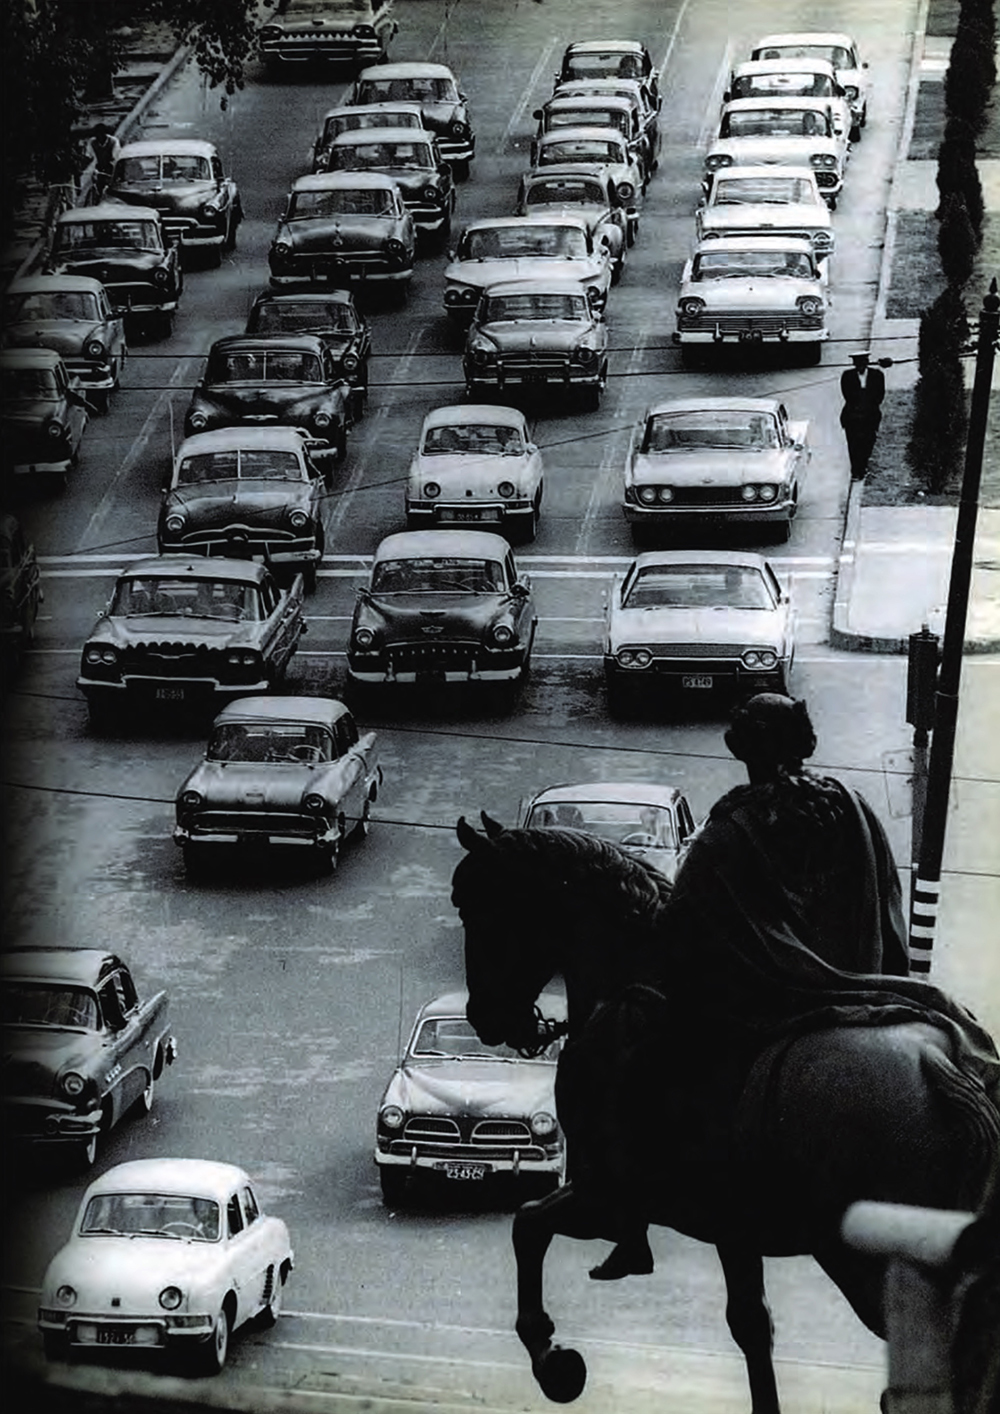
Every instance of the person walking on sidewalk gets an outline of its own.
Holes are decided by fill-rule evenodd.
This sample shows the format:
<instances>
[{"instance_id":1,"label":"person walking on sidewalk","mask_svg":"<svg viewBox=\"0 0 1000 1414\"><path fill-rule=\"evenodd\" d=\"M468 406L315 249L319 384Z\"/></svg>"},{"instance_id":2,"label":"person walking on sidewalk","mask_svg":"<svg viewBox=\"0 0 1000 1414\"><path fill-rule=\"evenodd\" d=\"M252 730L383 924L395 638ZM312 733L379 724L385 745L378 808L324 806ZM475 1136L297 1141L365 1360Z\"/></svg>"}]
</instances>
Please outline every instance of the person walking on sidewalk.
<instances>
[{"instance_id":1,"label":"person walking on sidewalk","mask_svg":"<svg viewBox=\"0 0 1000 1414\"><path fill-rule=\"evenodd\" d=\"M109 184L115 163L121 151L121 144L112 131L104 123L98 123L94 128L90 143L95 162L95 174L93 184L94 199L100 202Z\"/></svg>"},{"instance_id":2,"label":"person walking on sidewalk","mask_svg":"<svg viewBox=\"0 0 1000 1414\"><path fill-rule=\"evenodd\" d=\"M844 401L840 419L847 441L852 479L859 479L865 476L881 420L881 406L885 393L885 378L881 368L871 365L866 350L851 354L852 366L841 374L841 390Z\"/></svg>"}]
</instances>

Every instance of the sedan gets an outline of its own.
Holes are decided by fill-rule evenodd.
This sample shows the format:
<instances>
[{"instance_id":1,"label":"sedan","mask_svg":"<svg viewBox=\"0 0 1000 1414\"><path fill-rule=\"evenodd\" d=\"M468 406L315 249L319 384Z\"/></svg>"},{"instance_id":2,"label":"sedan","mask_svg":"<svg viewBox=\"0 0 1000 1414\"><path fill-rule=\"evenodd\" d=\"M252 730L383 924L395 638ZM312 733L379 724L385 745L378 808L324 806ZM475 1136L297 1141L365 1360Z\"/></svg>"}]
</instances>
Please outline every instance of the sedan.
<instances>
[{"instance_id":1,"label":"sedan","mask_svg":"<svg viewBox=\"0 0 1000 1414\"><path fill-rule=\"evenodd\" d=\"M349 383L352 419L356 421L362 416L367 401L371 347L371 332L369 323L356 307L352 294L348 290L324 289L280 292L267 291L257 296L249 314L245 333L258 335L311 334L321 339L333 357L335 372Z\"/></svg>"},{"instance_id":2,"label":"sedan","mask_svg":"<svg viewBox=\"0 0 1000 1414\"><path fill-rule=\"evenodd\" d=\"M762 37L753 47L750 56L751 60L813 58L826 59L832 64L851 108L852 122L850 137L853 142L858 140L867 121L868 95L868 63L861 59L856 42L845 32L812 32L773 33Z\"/></svg>"},{"instance_id":3,"label":"sedan","mask_svg":"<svg viewBox=\"0 0 1000 1414\"><path fill-rule=\"evenodd\" d=\"M371 807L383 782L372 731L360 735L351 712L340 702L326 697L248 697L227 706L215 720L204 760L189 774L177 794L174 840L181 848L189 871L201 863L205 854L223 845L265 848L276 845L308 850L328 872L336 868L343 843L350 836L362 838L368 833Z\"/></svg>"},{"instance_id":4,"label":"sedan","mask_svg":"<svg viewBox=\"0 0 1000 1414\"><path fill-rule=\"evenodd\" d=\"M131 1351L205 1375L218 1374L225 1365L232 1333L253 1320L266 1327L275 1326L294 1258L288 1231L282 1219L264 1214L252 1181L244 1170L228 1163L188 1158L152 1158L123 1163L110 1169L86 1188L68 1241L49 1263L42 1285L38 1323L49 1359L67 1359L86 1350Z\"/></svg>"},{"instance_id":5,"label":"sedan","mask_svg":"<svg viewBox=\"0 0 1000 1414\"><path fill-rule=\"evenodd\" d=\"M303 176L294 183L268 255L271 286L361 283L404 285L412 278L416 247L416 225L395 182L387 174L371 172L336 172Z\"/></svg>"},{"instance_id":6,"label":"sedan","mask_svg":"<svg viewBox=\"0 0 1000 1414\"><path fill-rule=\"evenodd\" d=\"M547 787L521 803L519 825L523 828L561 828L576 829L616 845L656 869L673 882L687 843L695 829L695 822L685 794L675 787L643 782L590 782Z\"/></svg>"},{"instance_id":7,"label":"sedan","mask_svg":"<svg viewBox=\"0 0 1000 1414\"><path fill-rule=\"evenodd\" d=\"M648 184L650 173L647 164L648 145L641 111L636 103L625 97L606 94L553 97L532 114L539 121L530 148L532 166L534 165L538 144L544 134L569 127L580 127L610 129L624 139L631 160L636 163L641 173L643 188Z\"/></svg>"},{"instance_id":8,"label":"sedan","mask_svg":"<svg viewBox=\"0 0 1000 1414\"><path fill-rule=\"evenodd\" d=\"M604 668L609 710L618 716L641 696L658 699L670 690L686 698L702 698L717 692L741 696L766 691L786 693L794 649L794 627L791 603L768 560L748 551L651 551L638 556L612 587L605 631Z\"/></svg>"},{"instance_id":9,"label":"sedan","mask_svg":"<svg viewBox=\"0 0 1000 1414\"><path fill-rule=\"evenodd\" d=\"M217 265L225 252L235 250L238 227L243 218L242 202L235 182L224 174L221 158L213 143L192 139L169 138L132 142L123 147L114 166L107 193L109 200L151 207L159 212L169 239L180 242L182 250L206 251Z\"/></svg>"},{"instance_id":10,"label":"sedan","mask_svg":"<svg viewBox=\"0 0 1000 1414\"><path fill-rule=\"evenodd\" d=\"M322 513L322 473L311 457L311 443L295 428L265 427L226 428L185 438L175 457L170 480L165 489L157 530L159 554L173 553L260 557L273 567L290 566L303 573L307 589L314 589L325 541Z\"/></svg>"},{"instance_id":11,"label":"sedan","mask_svg":"<svg viewBox=\"0 0 1000 1414\"><path fill-rule=\"evenodd\" d=\"M813 169L806 167L748 167L724 166L712 174L709 189L696 214L696 232L699 241L729 236L776 235L799 237L810 240L817 259L827 258L835 248L830 210L821 193Z\"/></svg>"},{"instance_id":12,"label":"sedan","mask_svg":"<svg viewBox=\"0 0 1000 1414\"><path fill-rule=\"evenodd\" d=\"M455 203L455 189L450 166L442 159L435 136L422 129L404 128L381 128L377 130L359 129L342 133L332 140L326 152L326 170L333 172L377 172L389 177L395 182L419 232L425 236L436 236L441 242L449 235Z\"/></svg>"},{"instance_id":13,"label":"sedan","mask_svg":"<svg viewBox=\"0 0 1000 1414\"><path fill-rule=\"evenodd\" d=\"M527 672L538 619L527 576L519 574L509 544L495 533L467 530L457 531L425 530L389 535L376 549L369 586L359 591L350 633L347 657L349 681L356 688L408 684L429 687L458 684L495 686L510 701Z\"/></svg>"},{"instance_id":14,"label":"sedan","mask_svg":"<svg viewBox=\"0 0 1000 1414\"><path fill-rule=\"evenodd\" d=\"M623 201L609 169L578 165L565 164L532 171L522 177L515 210L518 215L578 214L586 220L595 246L606 244L612 260L612 283L617 284L621 279L628 246L632 244L639 216L634 205Z\"/></svg>"},{"instance_id":15,"label":"sedan","mask_svg":"<svg viewBox=\"0 0 1000 1414\"><path fill-rule=\"evenodd\" d=\"M643 80L619 78L599 78L583 80L572 80L559 84L552 97L625 98L632 104L638 117L641 134L641 156L647 178L658 168L662 140L659 124L660 102L651 85Z\"/></svg>"},{"instance_id":16,"label":"sedan","mask_svg":"<svg viewBox=\"0 0 1000 1414\"><path fill-rule=\"evenodd\" d=\"M476 138L472 127L467 99L451 69L442 63L409 61L368 67L359 74L345 101L351 105L368 105L387 102L411 102L420 105L425 129L436 135L442 157L450 164L457 180L467 179L475 152Z\"/></svg>"},{"instance_id":17,"label":"sedan","mask_svg":"<svg viewBox=\"0 0 1000 1414\"><path fill-rule=\"evenodd\" d=\"M333 140L342 133L372 128L423 129L423 115L419 105L402 103L381 103L361 106L341 105L331 109L325 114L320 130L314 143L312 157L312 171L318 173L329 169L328 153Z\"/></svg>"},{"instance_id":18,"label":"sedan","mask_svg":"<svg viewBox=\"0 0 1000 1414\"><path fill-rule=\"evenodd\" d=\"M417 452L410 465L406 503L408 528L474 524L494 526L529 542L535 538L543 492L543 466L541 453L533 441L523 412L500 405L466 405L437 408L424 418Z\"/></svg>"},{"instance_id":19,"label":"sedan","mask_svg":"<svg viewBox=\"0 0 1000 1414\"><path fill-rule=\"evenodd\" d=\"M527 1060L506 1045L485 1047L466 1018L467 992L443 994L420 1009L404 1053L385 1090L378 1109L374 1155L385 1203L396 1208L404 1203L416 1178L464 1184L484 1182L499 1174L532 1181L537 1188L554 1189L562 1182L565 1166L565 1142L556 1117L555 1074L561 1043L555 1039L540 1056ZM537 1001L546 1016L565 1020L565 998L544 992Z\"/></svg>"},{"instance_id":20,"label":"sedan","mask_svg":"<svg viewBox=\"0 0 1000 1414\"><path fill-rule=\"evenodd\" d=\"M751 98L734 100L723 107L718 135L709 148L706 158L706 189L712 172L728 166L809 166L815 173L818 186L830 209L834 210L842 188L849 147L848 140L835 132L832 112L828 102L822 99L799 99Z\"/></svg>"},{"instance_id":21,"label":"sedan","mask_svg":"<svg viewBox=\"0 0 1000 1414\"><path fill-rule=\"evenodd\" d=\"M165 334L171 331L184 283L178 247L169 240L158 211L152 208L107 201L95 206L68 210L57 217L45 273L83 275L97 280L104 286L115 315L136 317L149 324L155 320Z\"/></svg>"},{"instance_id":22,"label":"sedan","mask_svg":"<svg viewBox=\"0 0 1000 1414\"><path fill-rule=\"evenodd\" d=\"M111 391L117 388L127 352L122 318L114 313L102 283L89 277L65 274L24 276L10 283L3 298L3 343L9 347L48 347L61 355L67 372L92 407L106 412Z\"/></svg>"},{"instance_id":23,"label":"sedan","mask_svg":"<svg viewBox=\"0 0 1000 1414\"><path fill-rule=\"evenodd\" d=\"M470 397L492 392L502 395L513 388L525 393L564 393L579 396L587 410L596 411L608 377L608 329L602 312L574 281L537 279L495 284L484 293L469 332L463 361L467 392Z\"/></svg>"},{"instance_id":24,"label":"sedan","mask_svg":"<svg viewBox=\"0 0 1000 1414\"><path fill-rule=\"evenodd\" d=\"M20 475L40 474L57 478L59 485L65 487L68 472L77 462L84 433L88 424L88 404L71 380L59 353L47 348L19 348L0 351L0 425L2 429L2 460L5 471Z\"/></svg>"},{"instance_id":25,"label":"sedan","mask_svg":"<svg viewBox=\"0 0 1000 1414\"><path fill-rule=\"evenodd\" d=\"M842 140L850 140L852 121L850 105L833 67L828 60L813 58L746 61L734 67L723 95L724 104L738 98L772 97L788 98L811 97L824 99L830 108L835 133Z\"/></svg>"},{"instance_id":26,"label":"sedan","mask_svg":"<svg viewBox=\"0 0 1000 1414\"><path fill-rule=\"evenodd\" d=\"M638 205L643 187L643 174L640 165L632 158L627 143L619 134L604 128L580 127L561 128L542 135L535 144L534 169L570 163L608 171L614 183L621 203L632 208L636 223L638 219Z\"/></svg>"},{"instance_id":27,"label":"sedan","mask_svg":"<svg viewBox=\"0 0 1000 1414\"><path fill-rule=\"evenodd\" d=\"M658 76L648 49L638 41L621 39L576 41L568 45L563 54L560 68L554 78L557 87L568 82L617 77L640 80L649 85L655 95L658 91Z\"/></svg>"}]
</instances>

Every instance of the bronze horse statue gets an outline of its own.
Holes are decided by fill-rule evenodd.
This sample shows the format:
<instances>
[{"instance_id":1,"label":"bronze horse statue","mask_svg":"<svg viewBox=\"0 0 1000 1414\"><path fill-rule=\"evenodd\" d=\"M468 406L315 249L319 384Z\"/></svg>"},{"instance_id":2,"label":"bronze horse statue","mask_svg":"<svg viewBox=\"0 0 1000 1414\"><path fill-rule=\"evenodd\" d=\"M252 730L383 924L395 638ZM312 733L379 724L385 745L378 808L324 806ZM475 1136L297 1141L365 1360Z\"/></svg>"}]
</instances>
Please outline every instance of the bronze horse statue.
<instances>
[{"instance_id":1,"label":"bronze horse statue","mask_svg":"<svg viewBox=\"0 0 1000 1414\"><path fill-rule=\"evenodd\" d=\"M827 970L823 994L795 993L790 1018L773 1017L735 1053L715 1015L712 989L692 996L690 967L675 972L671 885L616 847L576 831L505 829L484 815L485 835L460 819L457 836L467 852L455 869L452 897L464 924L469 1019L486 1045L504 1042L531 1054L551 1039L554 1024L539 1014L535 999L553 976L562 975L566 987L568 1039L559 1062L556 1106L567 1138L568 1182L556 1192L517 1211L512 1231L517 1267L517 1330L544 1394L558 1403L575 1399L585 1386L586 1366L579 1352L553 1343L554 1325L543 1303L543 1260L554 1235L618 1241L623 1210L716 1246L727 1283L727 1324L747 1364L753 1414L780 1414L772 1356L773 1329L763 1284L763 1256L812 1254L872 1332L883 1336L883 1260L847 1249L840 1236L842 1216L853 1200L867 1198L929 1207L976 1208L998 1154L1000 1065L992 1041L966 1010L926 982Z\"/></svg>"}]
</instances>

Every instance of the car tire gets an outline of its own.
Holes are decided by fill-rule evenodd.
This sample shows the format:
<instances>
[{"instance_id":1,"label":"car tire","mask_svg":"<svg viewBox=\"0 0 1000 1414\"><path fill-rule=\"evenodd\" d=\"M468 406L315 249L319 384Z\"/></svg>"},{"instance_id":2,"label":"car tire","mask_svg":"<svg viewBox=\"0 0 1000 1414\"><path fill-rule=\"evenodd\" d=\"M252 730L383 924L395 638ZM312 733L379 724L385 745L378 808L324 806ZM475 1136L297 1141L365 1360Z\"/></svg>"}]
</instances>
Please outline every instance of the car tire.
<instances>
[{"instance_id":1,"label":"car tire","mask_svg":"<svg viewBox=\"0 0 1000 1414\"><path fill-rule=\"evenodd\" d=\"M595 412L599 410L603 386L603 381L585 388L582 393L581 402L582 412Z\"/></svg>"},{"instance_id":2,"label":"car tire","mask_svg":"<svg viewBox=\"0 0 1000 1414\"><path fill-rule=\"evenodd\" d=\"M214 1322L212 1332L207 1341L201 1342L193 1352L191 1362L193 1373L198 1375L213 1376L220 1374L226 1363L231 1333L231 1320L227 1310L224 1306L218 1313Z\"/></svg>"},{"instance_id":3,"label":"car tire","mask_svg":"<svg viewBox=\"0 0 1000 1414\"><path fill-rule=\"evenodd\" d=\"M318 562L310 562L302 565L302 573L305 593L311 595L315 593L317 588Z\"/></svg>"},{"instance_id":4,"label":"car tire","mask_svg":"<svg viewBox=\"0 0 1000 1414\"><path fill-rule=\"evenodd\" d=\"M409 1175L407 1170L401 1167L383 1165L378 1168L382 1196L384 1204L389 1207L398 1208L404 1206L408 1191L408 1183Z\"/></svg>"},{"instance_id":5,"label":"car tire","mask_svg":"<svg viewBox=\"0 0 1000 1414\"><path fill-rule=\"evenodd\" d=\"M155 1096L155 1081L153 1072L149 1072L146 1086L140 1094L135 1103L135 1112L141 1116L148 1116L153 1108Z\"/></svg>"},{"instance_id":6,"label":"car tire","mask_svg":"<svg viewBox=\"0 0 1000 1414\"><path fill-rule=\"evenodd\" d=\"M201 879L206 872L207 856L204 845L190 841L182 846L184 864L187 875L192 879Z\"/></svg>"},{"instance_id":7,"label":"car tire","mask_svg":"<svg viewBox=\"0 0 1000 1414\"><path fill-rule=\"evenodd\" d=\"M88 710L89 724L92 731L98 734L104 734L114 729L118 722L117 704L101 700L97 698L89 698L88 703Z\"/></svg>"},{"instance_id":8,"label":"car tire","mask_svg":"<svg viewBox=\"0 0 1000 1414\"><path fill-rule=\"evenodd\" d=\"M373 797L369 795L364 802L361 816L351 831L352 840L360 841L367 837L370 832L371 824L371 808Z\"/></svg>"},{"instance_id":9,"label":"car tire","mask_svg":"<svg viewBox=\"0 0 1000 1414\"><path fill-rule=\"evenodd\" d=\"M616 286L620 284L624 272L625 260L625 245L623 244L621 256L612 264L611 281L611 285Z\"/></svg>"},{"instance_id":10,"label":"car tire","mask_svg":"<svg viewBox=\"0 0 1000 1414\"><path fill-rule=\"evenodd\" d=\"M634 706L634 697L632 688L621 681L618 674L607 674L605 680L607 707L609 715L616 720L625 720L631 716Z\"/></svg>"},{"instance_id":11,"label":"car tire","mask_svg":"<svg viewBox=\"0 0 1000 1414\"><path fill-rule=\"evenodd\" d=\"M821 341L817 340L812 342L801 344L800 349L800 361L803 366L816 366L821 362L823 345Z\"/></svg>"},{"instance_id":12,"label":"car tire","mask_svg":"<svg viewBox=\"0 0 1000 1414\"><path fill-rule=\"evenodd\" d=\"M105 417L109 413L110 399L110 389L105 388L92 390L87 400L97 414Z\"/></svg>"}]
</instances>

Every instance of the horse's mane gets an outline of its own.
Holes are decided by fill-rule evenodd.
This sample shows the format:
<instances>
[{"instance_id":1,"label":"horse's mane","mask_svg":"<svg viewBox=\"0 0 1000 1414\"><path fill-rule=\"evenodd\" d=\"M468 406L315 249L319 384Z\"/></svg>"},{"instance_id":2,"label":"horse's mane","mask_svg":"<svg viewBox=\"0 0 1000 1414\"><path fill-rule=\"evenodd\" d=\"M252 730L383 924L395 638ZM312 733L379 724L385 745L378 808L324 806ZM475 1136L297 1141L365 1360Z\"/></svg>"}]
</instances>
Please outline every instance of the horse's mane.
<instances>
[{"instance_id":1,"label":"horse's mane","mask_svg":"<svg viewBox=\"0 0 1000 1414\"><path fill-rule=\"evenodd\" d=\"M452 901L462 915L480 903L495 907L497 899L516 885L520 908L525 893L544 889L550 896L554 888L575 900L576 906L621 921L651 925L670 896L671 885L658 871L611 843L574 829L550 827L529 829L511 828L476 836L478 842L457 865L453 878Z\"/></svg>"}]
</instances>

